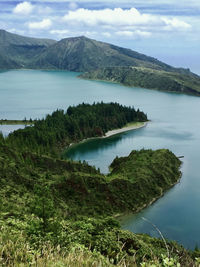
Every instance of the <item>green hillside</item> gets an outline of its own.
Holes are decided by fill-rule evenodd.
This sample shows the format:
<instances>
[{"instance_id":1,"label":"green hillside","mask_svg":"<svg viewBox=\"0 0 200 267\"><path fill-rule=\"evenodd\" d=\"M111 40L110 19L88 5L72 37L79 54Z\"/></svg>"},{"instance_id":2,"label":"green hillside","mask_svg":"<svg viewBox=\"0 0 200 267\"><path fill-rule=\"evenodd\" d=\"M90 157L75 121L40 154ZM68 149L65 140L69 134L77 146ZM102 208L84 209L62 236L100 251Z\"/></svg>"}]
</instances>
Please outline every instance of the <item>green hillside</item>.
<instances>
[{"instance_id":1,"label":"green hillside","mask_svg":"<svg viewBox=\"0 0 200 267\"><path fill-rule=\"evenodd\" d=\"M147 68L139 67L108 67L110 68L105 68L85 73L79 76L82 78L97 80L101 80L120 83L124 85L131 86L160 90L164 91L182 93L186 93L196 95L200 95L200 77L196 75L192 74L185 74L177 72L172 72Z\"/></svg>"},{"instance_id":2,"label":"green hillside","mask_svg":"<svg viewBox=\"0 0 200 267\"><path fill-rule=\"evenodd\" d=\"M182 73L191 73L185 69L177 69L160 61L156 59L134 51L133 50L120 47L107 43L101 42L82 36L80 37L66 38L59 41L53 45L49 47L37 57L32 64L32 68L37 68L58 69L75 71L82 72L93 70L100 68L108 67L121 66L129 66L144 67L152 69L164 70L171 71L176 71Z\"/></svg>"},{"instance_id":3,"label":"green hillside","mask_svg":"<svg viewBox=\"0 0 200 267\"><path fill-rule=\"evenodd\" d=\"M102 136L106 130L122 126L129 121L147 120L146 114L131 107L125 107L115 103L98 103L92 105L84 104L68 108L67 112L57 110L42 120L35 121L33 126L16 131L5 138L0 134L0 266L81 266L154 266L181 266L195 266L195 258L199 257L199 251L189 252L176 243L161 239L152 238L144 234L136 234L121 230L118 222L114 217L125 212L136 212L153 202L180 179L180 160L168 149L132 151L129 156L115 159L110 167L111 171L109 175L104 175L86 163L75 162L61 159L62 145L72 141L78 141L95 135ZM117 120L113 119L117 116Z\"/></svg>"},{"instance_id":4,"label":"green hillside","mask_svg":"<svg viewBox=\"0 0 200 267\"><path fill-rule=\"evenodd\" d=\"M0 30L0 69L26 68L28 65L38 53L40 53L47 47L51 45L56 42L53 40L45 39L33 38L25 37L15 34L10 33L4 30Z\"/></svg>"},{"instance_id":5,"label":"green hillside","mask_svg":"<svg viewBox=\"0 0 200 267\"><path fill-rule=\"evenodd\" d=\"M83 72L100 68L118 66L128 66L143 67L152 69L163 70L171 72L177 72L185 74L191 74L189 70L180 68L175 68L156 59L134 51L133 50L120 47L107 43L97 41L83 36L77 37L67 38L57 41L46 39L32 38L10 33L4 30L0 30L0 69L24 68L41 69L59 69Z\"/></svg>"},{"instance_id":6,"label":"green hillside","mask_svg":"<svg viewBox=\"0 0 200 267\"><path fill-rule=\"evenodd\" d=\"M0 30L0 69L21 69L25 68L36 69L65 70L69 71L86 72L80 77L91 79L97 79L118 82L126 85L142 87L166 91L187 93L195 95L199 95L200 89L200 77L192 72L188 69L179 68L175 68L156 59L134 51L133 50L120 47L107 43L97 41L83 36L77 37L67 38L57 41L46 39L42 39L25 37Z\"/></svg>"},{"instance_id":7,"label":"green hillside","mask_svg":"<svg viewBox=\"0 0 200 267\"><path fill-rule=\"evenodd\" d=\"M126 159L126 164L124 158L115 160L112 165L113 169L111 176L105 176L86 164L65 161L45 156L38 156L29 152L21 152L6 145L1 142L0 149L0 180L1 184L0 193L0 262L1 266L27 266L27 264L34 266L70 266L96 266L140 266L141 262L152 262L159 266L168 260L170 252L171 262L180 262L182 266L194 266L193 257L199 252L190 253L174 242L165 241L144 235L135 234L120 229L118 222L110 216L120 212L131 211L146 205L153 199L157 197L179 179L180 175L179 168L180 162L169 150L160 150L156 151L146 150L138 152L134 151ZM116 170L114 166L120 161L120 167ZM137 170L137 176L129 177L130 173L134 174ZM138 153L137 164L133 155ZM150 179L145 178L145 173L150 175ZM159 184L157 178L157 171L159 171Z\"/></svg>"}]
</instances>

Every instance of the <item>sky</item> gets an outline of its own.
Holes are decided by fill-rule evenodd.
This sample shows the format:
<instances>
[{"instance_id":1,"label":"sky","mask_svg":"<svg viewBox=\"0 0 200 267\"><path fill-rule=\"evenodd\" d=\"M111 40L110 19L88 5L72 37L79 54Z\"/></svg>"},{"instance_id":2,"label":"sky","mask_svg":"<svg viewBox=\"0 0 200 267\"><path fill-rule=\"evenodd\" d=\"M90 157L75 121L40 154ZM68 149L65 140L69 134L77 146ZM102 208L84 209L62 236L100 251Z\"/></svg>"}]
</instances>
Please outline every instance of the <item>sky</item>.
<instances>
[{"instance_id":1,"label":"sky","mask_svg":"<svg viewBox=\"0 0 200 267\"><path fill-rule=\"evenodd\" d=\"M159 0L101 0L97 1L85 0L74 1L62 0L42 0L24 1L0 0L0 28L16 34L34 37L48 38L58 40L69 37L83 35L97 40L106 42L131 49L154 57L174 66L179 67L189 68L194 72L200 74L200 53L199 49L200 39L200 0Z\"/></svg>"}]
</instances>

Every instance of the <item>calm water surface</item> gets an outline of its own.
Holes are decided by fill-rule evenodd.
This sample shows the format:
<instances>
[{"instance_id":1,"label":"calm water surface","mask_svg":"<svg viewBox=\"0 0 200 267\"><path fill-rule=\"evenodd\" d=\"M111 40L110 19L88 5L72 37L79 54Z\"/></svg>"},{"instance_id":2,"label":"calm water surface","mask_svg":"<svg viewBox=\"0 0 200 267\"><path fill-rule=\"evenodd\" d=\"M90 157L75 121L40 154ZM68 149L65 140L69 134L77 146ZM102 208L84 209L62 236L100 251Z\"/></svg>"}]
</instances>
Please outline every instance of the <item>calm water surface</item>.
<instances>
[{"instance_id":1,"label":"calm water surface","mask_svg":"<svg viewBox=\"0 0 200 267\"><path fill-rule=\"evenodd\" d=\"M109 165L116 156L124 156L129 154L132 149L151 148L155 149L160 148L168 148L173 151L176 155L180 156L184 155L182 169L183 175L180 183L175 186L160 199L150 207L144 210L140 214L126 216L122 221L123 228L136 232L143 232L148 233L154 236L159 236L154 228L149 224L141 219L143 217L147 218L158 227L165 237L181 242L186 247L193 248L197 243L200 247L200 118L200 98L191 96L167 93L143 89L125 87L115 84L100 82L81 80L76 78L76 73L68 72L46 71L9 71L0 73L0 118L5 119L9 119L40 118L58 108L66 109L70 105L75 105L79 103L86 102L91 103L104 100L104 102L115 101L127 105L138 107L146 113L151 121L145 128L120 134L106 139L96 139L74 146L66 152L66 156L76 160L86 160L90 164L100 168L102 172L107 173Z\"/></svg>"}]
</instances>

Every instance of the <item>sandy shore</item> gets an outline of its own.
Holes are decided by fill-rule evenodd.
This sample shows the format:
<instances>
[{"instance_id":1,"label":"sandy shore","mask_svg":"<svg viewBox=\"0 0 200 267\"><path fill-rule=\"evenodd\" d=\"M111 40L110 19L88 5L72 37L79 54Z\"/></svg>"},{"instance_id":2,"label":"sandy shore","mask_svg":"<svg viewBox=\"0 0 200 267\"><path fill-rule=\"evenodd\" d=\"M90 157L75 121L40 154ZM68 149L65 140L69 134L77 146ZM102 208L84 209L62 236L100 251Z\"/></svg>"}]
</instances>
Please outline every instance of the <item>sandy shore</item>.
<instances>
[{"instance_id":1,"label":"sandy shore","mask_svg":"<svg viewBox=\"0 0 200 267\"><path fill-rule=\"evenodd\" d=\"M105 134L106 135L102 137L105 138L106 138L120 133L132 130L138 129L146 126L147 124L147 122L145 122L139 125L133 125L125 127L122 128L109 131Z\"/></svg>"},{"instance_id":2,"label":"sandy shore","mask_svg":"<svg viewBox=\"0 0 200 267\"><path fill-rule=\"evenodd\" d=\"M104 136L98 137L92 137L84 139L77 143L70 143L69 146L70 147L73 145L75 145L86 142L86 141L99 138L107 138L120 133L132 130L138 129L146 126L148 122L143 122L138 125L134 125L134 124L129 126L118 129L115 129L107 132Z\"/></svg>"}]
</instances>

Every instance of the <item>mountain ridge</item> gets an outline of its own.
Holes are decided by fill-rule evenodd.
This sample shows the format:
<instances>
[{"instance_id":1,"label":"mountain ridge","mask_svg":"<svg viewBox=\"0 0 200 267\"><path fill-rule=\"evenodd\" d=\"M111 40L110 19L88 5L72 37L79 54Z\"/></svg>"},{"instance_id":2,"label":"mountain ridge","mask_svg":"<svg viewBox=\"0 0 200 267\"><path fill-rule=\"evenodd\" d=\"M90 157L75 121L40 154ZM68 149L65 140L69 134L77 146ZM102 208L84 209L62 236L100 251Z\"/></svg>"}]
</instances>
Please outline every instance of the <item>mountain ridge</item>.
<instances>
[{"instance_id":1,"label":"mountain ridge","mask_svg":"<svg viewBox=\"0 0 200 267\"><path fill-rule=\"evenodd\" d=\"M6 30L0 29L0 57L5 57L6 64L0 61L0 69L10 68L14 68L51 69L59 69L73 71L83 72L104 67L123 66L145 67L149 68L187 73L192 73L187 69L175 68L154 58L127 48L123 48L116 45L94 40L84 36L72 37L64 38L58 41L47 39L27 37L5 31Z\"/></svg>"},{"instance_id":2,"label":"mountain ridge","mask_svg":"<svg viewBox=\"0 0 200 267\"><path fill-rule=\"evenodd\" d=\"M15 34L10 33L4 30L0 30L0 69L34 69L57 70L62 70L80 72L84 72L82 77L88 79L94 79L118 82L125 85L142 87L146 88L172 92L187 93L200 96L200 77L196 74L192 73L189 69L180 68L176 68L154 58L127 48L123 48L115 45L96 40L83 36L65 38L58 41L48 39L25 37Z\"/></svg>"}]
</instances>

